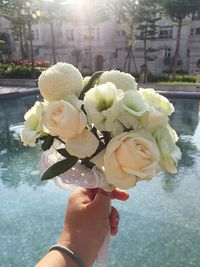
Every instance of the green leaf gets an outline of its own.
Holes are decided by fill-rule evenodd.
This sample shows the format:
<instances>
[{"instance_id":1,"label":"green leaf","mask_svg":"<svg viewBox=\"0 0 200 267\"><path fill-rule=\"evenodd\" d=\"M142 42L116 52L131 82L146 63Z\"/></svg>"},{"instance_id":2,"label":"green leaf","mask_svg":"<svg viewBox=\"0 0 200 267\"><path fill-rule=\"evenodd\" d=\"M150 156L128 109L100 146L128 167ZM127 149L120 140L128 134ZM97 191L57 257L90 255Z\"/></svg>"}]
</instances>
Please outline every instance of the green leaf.
<instances>
[{"instance_id":1,"label":"green leaf","mask_svg":"<svg viewBox=\"0 0 200 267\"><path fill-rule=\"evenodd\" d=\"M75 165L78 160L78 158L74 157L71 156L70 158L60 161L51 166L42 176L41 179L42 181L51 179L57 176L58 176L63 173L70 169Z\"/></svg>"},{"instance_id":2,"label":"green leaf","mask_svg":"<svg viewBox=\"0 0 200 267\"><path fill-rule=\"evenodd\" d=\"M64 157L68 158L72 157L72 155L68 153L66 149L64 148L60 149L58 149L57 152Z\"/></svg>"},{"instance_id":3,"label":"green leaf","mask_svg":"<svg viewBox=\"0 0 200 267\"><path fill-rule=\"evenodd\" d=\"M91 169L95 166L95 164L91 162L86 158L87 159L83 159L81 162L81 164L82 164Z\"/></svg>"},{"instance_id":4,"label":"green leaf","mask_svg":"<svg viewBox=\"0 0 200 267\"><path fill-rule=\"evenodd\" d=\"M79 98L81 100L83 100L85 93L89 90L94 86L101 75L102 75L103 71L98 71L100 72L95 72L92 76L89 81L85 86L82 91Z\"/></svg>"},{"instance_id":5,"label":"green leaf","mask_svg":"<svg viewBox=\"0 0 200 267\"><path fill-rule=\"evenodd\" d=\"M45 151L49 149L51 149L49 148L53 145L54 139L54 137L50 136L46 136L48 137L45 137L43 144L41 146L42 150Z\"/></svg>"}]
</instances>

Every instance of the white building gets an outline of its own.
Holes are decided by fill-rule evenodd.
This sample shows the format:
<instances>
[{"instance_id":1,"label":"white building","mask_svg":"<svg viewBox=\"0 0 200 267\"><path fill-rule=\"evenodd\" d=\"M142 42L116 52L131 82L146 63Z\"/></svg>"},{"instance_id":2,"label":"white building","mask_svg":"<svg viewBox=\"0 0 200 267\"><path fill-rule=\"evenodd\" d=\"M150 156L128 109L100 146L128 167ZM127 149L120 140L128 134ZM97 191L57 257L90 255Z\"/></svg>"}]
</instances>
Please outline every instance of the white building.
<instances>
[{"instance_id":1,"label":"white building","mask_svg":"<svg viewBox=\"0 0 200 267\"><path fill-rule=\"evenodd\" d=\"M62 61L71 63L78 66L83 72L112 69L112 68L124 70L127 59L127 46L128 42L124 26L114 18L101 23L89 27L83 24L68 23L66 24L58 22L54 27L55 49L56 61ZM155 56L155 60L148 62L148 67L151 72L160 74L169 70L169 61L173 56L175 49L177 31L177 27L165 19L158 21L158 32L156 40L148 41L148 46L157 50L151 55ZM200 14L196 14L193 18L184 23L181 36L180 59L179 71L187 73L194 74L196 70L197 63L200 59ZM53 65L52 40L52 33L50 25L40 23L33 26L33 39L35 59L48 61ZM141 67L144 63L144 51L142 41L136 41L133 52L135 60L131 64L131 72L140 71Z\"/></svg>"}]
</instances>

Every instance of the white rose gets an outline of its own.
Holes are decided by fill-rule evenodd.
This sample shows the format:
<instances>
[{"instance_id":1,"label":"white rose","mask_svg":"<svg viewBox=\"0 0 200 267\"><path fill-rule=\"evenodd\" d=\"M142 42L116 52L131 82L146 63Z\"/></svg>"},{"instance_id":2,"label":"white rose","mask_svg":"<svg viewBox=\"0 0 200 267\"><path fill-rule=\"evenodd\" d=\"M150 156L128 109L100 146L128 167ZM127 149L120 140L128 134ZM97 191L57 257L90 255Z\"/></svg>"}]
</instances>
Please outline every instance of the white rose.
<instances>
[{"instance_id":1,"label":"white rose","mask_svg":"<svg viewBox=\"0 0 200 267\"><path fill-rule=\"evenodd\" d=\"M86 116L82 110L80 108L80 104L78 100L77 102L77 106L75 106L70 103L63 100L59 101L57 101L49 103L49 104L46 111L44 115L43 123L45 131L49 134L53 136L59 136L61 139L66 140L74 137L79 134L83 131L87 124L87 120Z\"/></svg>"},{"instance_id":2,"label":"white rose","mask_svg":"<svg viewBox=\"0 0 200 267\"><path fill-rule=\"evenodd\" d=\"M45 100L49 101L66 100L68 95L73 94L79 96L83 86L83 78L81 74L77 68L70 64L60 62L43 72L40 76L38 82L39 87L41 94L44 98Z\"/></svg>"},{"instance_id":3,"label":"white rose","mask_svg":"<svg viewBox=\"0 0 200 267\"><path fill-rule=\"evenodd\" d=\"M99 142L95 135L86 129L84 130L83 130L81 134L77 135L73 138L68 140L66 143L66 148L68 152L72 155L82 159L88 157L89 157L95 153L99 145Z\"/></svg>"},{"instance_id":4,"label":"white rose","mask_svg":"<svg viewBox=\"0 0 200 267\"><path fill-rule=\"evenodd\" d=\"M132 90L137 90L137 84L134 77L128 73L121 72L116 70L110 70L112 71L107 71L105 72L101 75L99 80L99 84L103 84L109 82L111 82L115 84L118 89L122 89L123 91Z\"/></svg>"},{"instance_id":5,"label":"white rose","mask_svg":"<svg viewBox=\"0 0 200 267\"><path fill-rule=\"evenodd\" d=\"M149 106L150 107L152 107L157 110L163 113L168 116L172 114L174 111L174 107L169 101L167 98L161 95L154 90L155 89L149 88L145 89L141 88L140 87L139 92L142 96Z\"/></svg>"},{"instance_id":6,"label":"white rose","mask_svg":"<svg viewBox=\"0 0 200 267\"><path fill-rule=\"evenodd\" d=\"M24 128L20 134L22 142L23 142L25 146L27 146L34 147L36 144L36 139L44 135L44 133L42 129L42 118L44 113L45 105L44 103L40 102L36 102L32 108L25 114L24 119L25 119Z\"/></svg>"},{"instance_id":7,"label":"white rose","mask_svg":"<svg viewBox=\"0 0 200 267\"><path fill-rule=\"evenodd\" d=\"M152 133L157 129L161 127L166 127L168 123L169 119L165 114L153 108L148 112L141 118L140 123L141 126Z\"/></svg>"},{"instance_id":8,"label":"white rose","mask_svg":"<svg viewBox=\"0 0 200 267\"><path fill-rule=\"evenodd\" d=\"M177 172L177 168L176 167L178 162L181 158L181 152L179 148L175 143L177 140L177 136L174 130L169 126L170 127L161 128L157 129L154 134L154 137L158 145L160 151L161 159L160 163L162 169L171 173L175 173Z\"/></svg>"},{"instance_id":9,"label":"white rose","mask_svg":"<svg viewBox=\"0 0 200 267\"><path fill-rule=\"evenodd\" d=\"M108 182L115 186L123 189L127 189L135 185L138 179L145 180L149 180L156 174L160 157L159 151L155 142L151 134L143 130L136 130L131 132L125 133L115 137L110 141L106 149L104 158L105 170L105 174Z\"/></svg>"},{"instance_id":10,"label":"white rose","mask_svg":"<svg viewBox=\"0 0 200 267\"><path fill-rule=\"evenodd\" d=\"M101 131L107 131L116 133L117 132L122 132L123 128L121 124L116 119L121 110L123 96L124 94L122 90L118 90L113 83L107 83L100 85L96 86L88 91L85 95L84 100L84 107L87 114L88 120L90 123L94 123L97 128Z\"/></svg>"}]
</instances>

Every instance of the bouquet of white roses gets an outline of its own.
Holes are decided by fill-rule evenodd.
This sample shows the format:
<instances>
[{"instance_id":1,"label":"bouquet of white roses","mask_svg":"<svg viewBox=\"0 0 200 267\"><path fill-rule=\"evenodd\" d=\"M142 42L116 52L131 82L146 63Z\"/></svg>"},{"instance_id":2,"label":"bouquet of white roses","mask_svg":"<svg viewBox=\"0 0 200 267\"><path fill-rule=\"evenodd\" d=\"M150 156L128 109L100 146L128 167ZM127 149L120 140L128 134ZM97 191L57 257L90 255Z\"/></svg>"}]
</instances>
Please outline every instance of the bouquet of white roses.
<instances>
[{"instance_id":1,"label":"bouquet of white roses","mask_svg":"<svg viewBox=\"0 0 200 267\"><path fill-rule=\"evenodd\" d=\"M127 189L135 185L138 180L150 180L158 171L167 171L175 174L177 163L181 156L180 150L176 144L178 138L176 132L169 126L169 117L174 111L173 105L164 97L155 92L154 89L138 89L134 78L129 74L114 70L96 73L91 77L83 78L80 72L74 66L64 63L58 63L47 70L43 72L39 78L39 86L41 94L44 98L44 102L37 102L25 115L25 122L21 137L24 144L33 147L39 139L43 141L42 147L44 151L50 149L56 139L57 141L57 151L62 158L43 174L42 179L46 180L60 175L73 167L77 162L91 169L95 166L103 173L107 182L114 187Z\"/></svg>"},{"instance_id":2,"label":"bouquet of white roses","mask_svg":"<svg viewBox=\"0 0 200 267\"><path fill-rule=\"evenodd\" d=\"M114 70L96 73L91 77L83 78L79 70L70 64L58 63L47 70L43 72L39 78L39 89L45 101L36 103L25 115L24 129L21 134L21 138L24 144L33 147L40 139L42 143L42 159L41 164L43 172L42 180L47 180L56 177L67 183L89 187L101 187L108 191L118 187L124 190L133 187L138 181L149 180L157 173L161 171L167 171L174 174L177 170L177 163L181 156L180 150L176 144L178 138L176 132L169 126L169 117L174 111L173 105L164 97L156 93L154 89L138 89L134 77L129 74Z\"/></svg>"}]
</instances>

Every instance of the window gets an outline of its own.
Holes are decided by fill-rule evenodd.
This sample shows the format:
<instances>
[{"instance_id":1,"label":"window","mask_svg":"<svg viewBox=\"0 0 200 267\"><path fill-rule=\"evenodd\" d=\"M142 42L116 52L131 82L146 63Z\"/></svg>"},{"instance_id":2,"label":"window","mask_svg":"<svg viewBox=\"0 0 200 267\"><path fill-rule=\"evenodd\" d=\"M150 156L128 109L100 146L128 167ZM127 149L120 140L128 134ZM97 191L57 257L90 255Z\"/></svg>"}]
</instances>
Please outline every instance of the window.
<instances>
[{"instance_id":1,"label":"window","mask_svg":"<svg viewBox=\"0 0 200 267\"><path fill-rule=\"evenodd\" d=\"M83 39L86 40L94 40L94 37L95 33L94 28L91 28L87 30L83 33Z\"/></svg>"},{"instance_id":2,"label":"window","mask_svg":"<svg viewBox=\"0 0 200 267\"><path fill-rule=\"evenodd\" d=\"M123 50L123 48L116 48L114 53L113 54L114 57L117 58L118 58L120 52L121 53Z\"/></svg>"},{"instance_id":3,"label":"window","mask_svg":"<svg viewBox=\"0 0 200 267\"><path fill-rule=\"evenodd\" d=\"M57 34L57 38L62 38L63 36L63 35L62 31L58 31Z\"/></svg>"},{"instance_id":4,"label":"window","mask_svg":"<svg viewBox=\"0 0 200 267\"><path fill-rule=\"evenodd\" d=\"M171 58L172 50L171 48L165 48L165 58Z\"/></svg>"},{"instance_id":5,"label":"window","mask_svg":"<svg viewBox=\"0 0 200 267\"><path fill-rule=\"evenodd\" d=\"M70 41L74 41L74 31L75 30L71 29L67 31L67 40Z\"/></svg>"},{"instance_id":6,"label":"window","mask_svg":"<svg viewBox=\"0 0 200 267\"><path fill-rule=\"evenodd\" d=\"M166 27L168 28L164 27L166 28L160 28L159 35L159 39L166 39L173 38L173 27Z\"/></svg>"},{"instance_id":7,"label":"window","mask_svg":"<svg viewBox=\"0 0 200 267\"><path fill-rule=\"evenodd\" d=\"M144 52L144 48L137 47L139 48L135 48L135 51L140 52Z\"/></svg>"},{"instance_id":8,"label":"window","mask_svg":"<svg viewBox=\"0 0 200 267\"><path fill-rule=\"evenodd\" d=\"M36 40L39 40L39 32L37 28L35 32Z\"/></svg>"},{"instance_id":9,"label":"window","mask_svg":"<svg viewBox=\"0 0 200 267\"><path fill-rule=\"evenodd\" d=\"M127 33L123 30L118 30L117 32L116 30L116 35L120 37L121 36L125 36L126 34Z\"/></svg>"},{"instance_id":10,"label":"window","mask_svg":"<svg viewBox=\"0 0 200 267\"><path fill-rule=\"evenodd\" d=\"M192 20L199 20L200 18L200 11L196 11L198 12L193 13L192 18Z\"/></svg>"},{"instance_id":11,"label":"window","mask_svg":"<svg viewBox=\"0 0 200 267\"><path fill-rule=\"evenodd\" d=\"M200 35L200 28L192 28L190 32L191 36L198 35Z\"/></svg>"},{"instance_id":12,"label":"window","mask_svg":"<svg viewBox=\"0 0 200 267\"><path fill-rule=\"evenodd\" d=\"M97 28L96 33L96 40L100 40L101 35L100 28Z\"/></svg>"},{"instance_id":13,"label":"window","mask_svg":"<svg viewBox=\"0 0 200 267\"><path fill-rule=\"evenodd\" d=\"M196 35L200 35L200 28L196 28Z\"/></svg>"},{"instance_id":14,"label":"window","mask_svg":"<svg viewBox=\"0 0 200 267\"><path fill-rule=\"evenodd\" d=\"M28 40L31 40L29 39L34 40L35 40L35 32L34 31L30 31L32 32L28 34Z\"/></svg>"}]
</instances>

